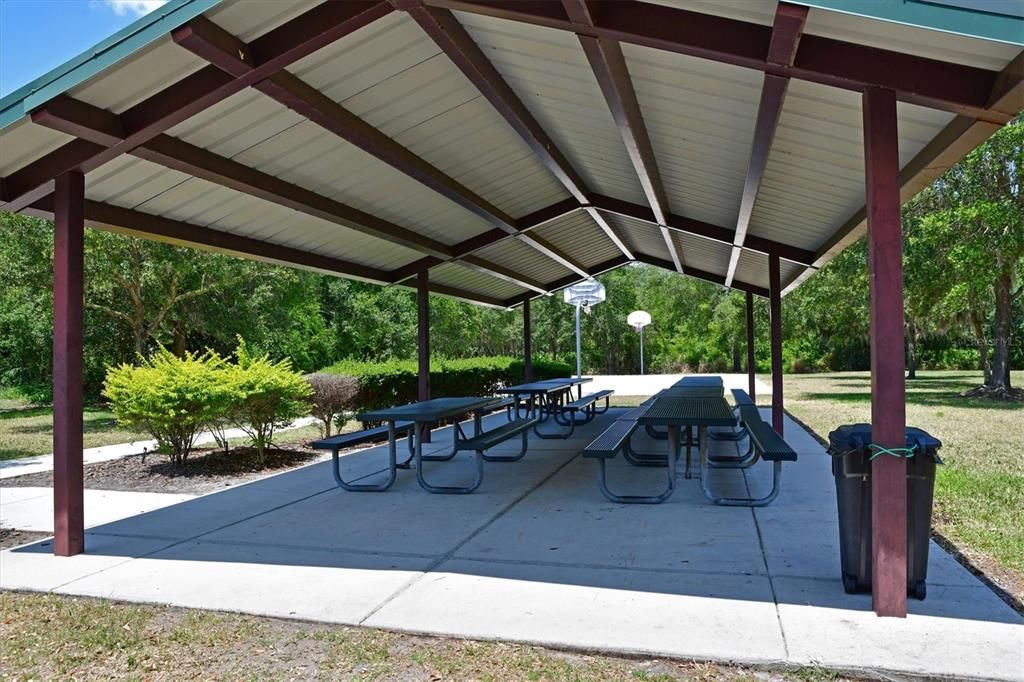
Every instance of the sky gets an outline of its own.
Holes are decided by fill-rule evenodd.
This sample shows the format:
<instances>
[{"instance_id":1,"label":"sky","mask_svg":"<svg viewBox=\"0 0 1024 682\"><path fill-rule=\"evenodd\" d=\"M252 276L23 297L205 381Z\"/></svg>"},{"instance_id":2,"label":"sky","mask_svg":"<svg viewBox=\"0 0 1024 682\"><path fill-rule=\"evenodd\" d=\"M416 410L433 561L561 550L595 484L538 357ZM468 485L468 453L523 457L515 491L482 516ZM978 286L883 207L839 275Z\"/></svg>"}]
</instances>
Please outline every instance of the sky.
<instances>
[{"instance_id":1,"label":"sky","mask_svg":"<svg viewBox=\"0 0 1024 682\"><path fill-rule=\"evenodd\" d=\"M167 0L0 0L0 96L5 95L78 55L148 12L161 6Z\"/></svg>"}]
</instances>

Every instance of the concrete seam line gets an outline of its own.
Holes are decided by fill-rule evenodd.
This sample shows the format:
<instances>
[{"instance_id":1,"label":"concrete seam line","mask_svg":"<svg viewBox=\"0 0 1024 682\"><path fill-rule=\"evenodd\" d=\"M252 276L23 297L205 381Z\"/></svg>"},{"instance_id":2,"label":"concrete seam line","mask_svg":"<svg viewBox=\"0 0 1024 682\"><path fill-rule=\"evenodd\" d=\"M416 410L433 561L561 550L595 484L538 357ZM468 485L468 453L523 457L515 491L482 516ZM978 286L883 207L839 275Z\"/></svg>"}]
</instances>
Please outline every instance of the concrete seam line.
<instances>
[{"instance_id":1,"label":"concrete seam line","mask_svg":"<svg viewBox=\"0 0 1024 682\"><path fill-rule=\"evenodd\" d=\"M448 552L440 557L420 574L412 578L387 597L363 617L358 623L362 625L382 609L441 565L451 559L455 553L527 497L564 469L573 461L579 457L579 453L576 453L559 466L547 476L512 501L471 533Z\"/></svg>"},{"instance_id":2,"label":"concrete seam line","mask_svg":"<svg viewBox=\"0 0 1024 682\"><path fill-rule=\"evenodd\" d=\"M781 638L782 639L786 660L790 661L790 654L786 635L779 608L779 603L775 588L772 574L767 561L767 555L762 533L757 515L757 508L749 507L751 514L761 551L767 577L771 591ZM747 489L748 496L752 496L750 484L746 469L742 469L744 483ZM737 455L739 450L738 445L734 444L737 450Z\"/></svg>"}]
</instances>

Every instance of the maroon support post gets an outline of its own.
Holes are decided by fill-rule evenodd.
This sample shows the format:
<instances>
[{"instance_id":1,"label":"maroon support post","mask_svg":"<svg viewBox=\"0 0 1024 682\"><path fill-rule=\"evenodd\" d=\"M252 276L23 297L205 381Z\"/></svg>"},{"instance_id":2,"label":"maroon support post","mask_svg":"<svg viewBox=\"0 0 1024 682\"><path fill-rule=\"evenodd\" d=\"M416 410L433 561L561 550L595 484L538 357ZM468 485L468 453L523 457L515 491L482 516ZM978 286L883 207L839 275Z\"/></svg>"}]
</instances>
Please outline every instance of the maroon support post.
<instances>
[{"instance_id":1,"label":"maroon support post","mask_svg":"<svg viewBox=\"0 0 1024 682\"><path fill-rule=\"evenodd\" d=\"M783 435L784 412L783 389L782 336L781 301L780 263L778 254L769 254L769 286L770 320L771 368L772 382L772 424L774 429L779 435Z\"/></svg>"},{"instance_id":2,"label":"maroon support post","mask_svg":"<svg viewBox=\"0 0 1024 682\"><path fill-rule=\"evenodd\" d=\"M756 402L756 373L755 350L754 342L755 336L753 300L753 294L746 291L746 322L747 342L746 346L747 358L748 386L748 391L751 399Z\"/></svg>"},{"instance_id":3,"label":"maroon support post","mask_svg":"<svg viewBox=\"0 0 1024 682\"><path fill-rule=\"evenodd\" d=\"M872 436L874 443L884 448L905 447L904 317L897 114L895 92L870 87L864 93L863 102L870 295L871 394ZM878 616L905 617L907 586L907 529L906 462L903 458L881 455L872 462L872 561L873 607Z\"/></svg>"},{"instance_id":4,"label":"maroon support post","mask_svg":"<svg viewBox=\"0 0 1024 682\"><path fill-rule=\"evenodd\" d=\"M524 354L524 382L529 382L533 380L532 354L532 336L531 319L530 300L528 299L523 302L522 310L523 314Z\"/></svg>"},{"instance_id":5,"label":"maroon support post","mask_svg":"<svg viewBox=\"0 0 1024 682\"><path fill-rule=\"evenodd\" d=\"M430 370L429 299L429 276L428 271L424 270L418 273L417 278L418 340L418 400L423 401L430 399ZM423 443L431 442L431 432L429 426L425 426L420 435Z\"/></svg>"},{"instance_id":6,"label":"maroon support post","mask_svg":"<svg viewBox=\"0 0 1024 682\"><path fill-rule=\"evenodd\" d=\"M71 556L84 552L83 459L83 306L84 174L73 170L58 176L55 183L54 202L55 231L54 236L53 323L53 394L54 508L54 553L59 556Z\"/></svg>"}]
</instances>

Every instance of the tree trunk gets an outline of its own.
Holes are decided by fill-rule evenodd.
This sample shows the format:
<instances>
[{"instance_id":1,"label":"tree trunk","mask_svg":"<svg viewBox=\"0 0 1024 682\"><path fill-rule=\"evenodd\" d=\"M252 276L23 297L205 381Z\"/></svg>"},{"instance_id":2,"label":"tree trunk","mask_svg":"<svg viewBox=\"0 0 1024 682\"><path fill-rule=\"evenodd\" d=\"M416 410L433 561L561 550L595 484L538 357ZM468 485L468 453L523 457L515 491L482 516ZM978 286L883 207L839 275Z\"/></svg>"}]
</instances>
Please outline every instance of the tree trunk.
<instances>
[{"instance_id":1,"label":"tree trunk","mask_svg":"<svg viewBox=\"0 0 1024 682\"><path fill-rule=\"evenodd\" d=\"M984 375L984 383L988 385L991 375L991 367L989 362L988 349L988 345L985 337L982 320L979 313L976 309L971 311L970 315L970 319L975 333L976 343L978 347L980 359L980 365Z\"/></svg>"},{"instance_id":2,"label":"tree trunk","mask_svg":"<svg viewBox=\"0 0 1024 682\"><path fill-rule=\"evenodd\" d=\"M916 346L913 333L908 335L907 342L907 369L908 367L907 379L912 380L917 378L916 373L916 355L915 348Z\"/></svg>"},{"instance_id":3,"label":"tree trunk","mask_svg":"<svg viewBox=\"0 0 1024 682\"><path fill-rule=\"evenodd\" d=\"M995 280L995 308L993 329L994 333L994 345L992 356L991 370L985 382L990 388L1011 389L1010 374L1009 350L1011 321L1011 273L1005 270Z\"/></svg>"},{"instance_id":4,"label":"tree trunk","mask_svg":"<svg viewBox=\"0 0 1024 682\"><path fill-rule=\"evenodd\" d=\"M741 356L739 344L734 341L732 345L732 373L741 373L741 365L740 356Z\"/></svg>"},{"instance_id":5,"label":"tree trunk","mask_svg":"<svg viewBox=\"0 0 1024 682\"><path fill-rule=\"evenodd\" d=\"M174 328L174 354L179 358L184 358L187 352L187 333L185 321L179 318L175 323Z\"/></svg>"}]
</instances>

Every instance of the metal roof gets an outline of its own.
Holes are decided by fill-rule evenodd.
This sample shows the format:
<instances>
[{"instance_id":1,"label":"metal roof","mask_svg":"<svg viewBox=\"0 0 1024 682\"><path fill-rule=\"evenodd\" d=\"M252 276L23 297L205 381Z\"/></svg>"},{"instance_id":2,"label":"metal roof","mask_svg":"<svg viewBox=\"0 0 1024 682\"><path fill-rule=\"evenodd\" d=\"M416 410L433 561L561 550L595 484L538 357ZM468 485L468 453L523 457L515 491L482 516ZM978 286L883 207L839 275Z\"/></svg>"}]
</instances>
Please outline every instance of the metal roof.
<instances>
[{"instance_id":1,"label":"metal roof","mask_svg":"<svg viewBox=\"0 0 1024 682\"><path fill-rule=\"evenodd\" d=\"M504 308L629 262L641 261L762 295L768 288L768 254L779 255L782 284L789 292L864 231L864 184L861 94L869 86L896 91L903 198L908 198L1024 108L1024 16L966 1L809 0L795 5L769 0L671 0L609 3L598 10L582 1L405 0L351 2L222 0L174 0L88 52L0 100L0 208L49 215L54 177L71 169L86 172L87 220L98 227L376 282L402 285L426 269L434 292Z\"/></svg>"}]
</instances>

